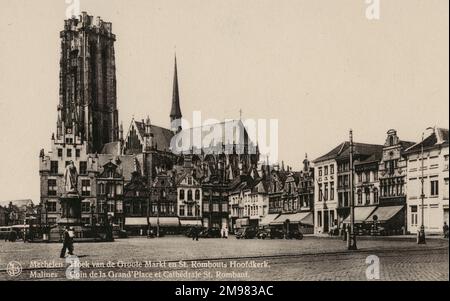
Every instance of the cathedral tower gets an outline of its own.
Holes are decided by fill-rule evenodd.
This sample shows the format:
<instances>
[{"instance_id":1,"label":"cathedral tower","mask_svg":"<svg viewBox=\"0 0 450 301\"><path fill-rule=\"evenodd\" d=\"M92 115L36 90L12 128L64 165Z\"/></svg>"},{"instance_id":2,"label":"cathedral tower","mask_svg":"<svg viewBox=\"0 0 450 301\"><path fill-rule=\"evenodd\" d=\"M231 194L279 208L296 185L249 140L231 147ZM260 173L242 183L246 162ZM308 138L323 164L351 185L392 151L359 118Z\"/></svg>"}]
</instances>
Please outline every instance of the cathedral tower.
<instances>
[{"instance_id":1,"label":"cathedral tower","mask_svg":"<svg viewBox=\"0 0 450 301\"><path fill-rule=\"evenodd\" d=\"M116 38L112 31L112 25L108 22L103 22L98 16L95 20L84 11L78 20L74 17L65 21L64 30L60 32L61 44L60 73L60 84L57 127L58 139L67 133L72 133L76 136L80 137L82 142L86 142L87 152L92 153L100 152L104 143L118 141L119 135L116 89L116 78L114 44Z\"/></svg>"},{"instance_id":2,"label":"cathedral tower","mask_svg":"<svg viewBox=\"0 0 450 301\"><path fill-rule=\"evenodd\" d=\"M182 116L180 107L179 98L178 78L177 69L177 60L175 55L174 75L173 85L173 89L172 104L170 115L171 127L172 131L176 133L180 131L181 129L181 120Z\"/></svg>"}]
</instances>

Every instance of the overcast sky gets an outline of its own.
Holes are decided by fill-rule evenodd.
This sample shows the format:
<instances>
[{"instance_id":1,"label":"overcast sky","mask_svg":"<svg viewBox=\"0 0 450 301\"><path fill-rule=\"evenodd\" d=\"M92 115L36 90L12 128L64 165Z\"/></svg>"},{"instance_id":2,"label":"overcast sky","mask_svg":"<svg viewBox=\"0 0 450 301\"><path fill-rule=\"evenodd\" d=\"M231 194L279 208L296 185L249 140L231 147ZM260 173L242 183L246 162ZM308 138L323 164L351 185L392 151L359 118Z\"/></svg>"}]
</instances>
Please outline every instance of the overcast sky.
<instances>
[{"instance_id":1,"label":"overcast sky","mask_svg":"<svg viewBox=\"0 0 450 301\"><path fill-rule=\"evenodd\" d=\"M355 141L383 144L388 129L395 128L402 140L418 140L424 128L436 125L448 128L448 20L448 0L381 0L380 20L368 20L365 15L365 0L160 0L81 0L81 9L112 23L117 39L115 47L116 53L119 118L127 129L133 115L139 119L149 116L154 124L168 127L172 90L174 51L176 46L182 113L190 120L194 110L200 110L204 118L239 118L239 109L243 110L243 118L274 118L279 120L279 156L288 165L299 168L306 152L313 160L348 138L348 128L353 128ZM64 0L0 0L0 141L0 200L26 198L39 202L38 154L41 148L49 149L51 133L55 132L59 82L59 31L63 28L66 6Z\"/></svg>"}]
</instances>

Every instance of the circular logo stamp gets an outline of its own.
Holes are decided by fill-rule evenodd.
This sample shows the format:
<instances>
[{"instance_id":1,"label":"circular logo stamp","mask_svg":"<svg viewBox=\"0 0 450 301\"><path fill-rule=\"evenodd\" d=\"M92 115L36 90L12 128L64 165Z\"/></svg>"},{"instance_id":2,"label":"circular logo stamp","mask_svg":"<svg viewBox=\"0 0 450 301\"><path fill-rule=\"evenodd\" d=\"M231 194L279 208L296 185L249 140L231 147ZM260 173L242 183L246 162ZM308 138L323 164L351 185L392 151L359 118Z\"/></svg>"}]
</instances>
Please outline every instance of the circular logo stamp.
<instances>
[{"instance_id":1,"label":"circular logo stamp","mask_svg":"<svg viewBox=\"0 0 450 301\"><path fill-rule=\"evenodd\" d=\"M22 267L20 263L16 261L13 261L9 262L6 269L9 276L14 277L18 277L22 272Z\"/></svg>"}]
</instances>

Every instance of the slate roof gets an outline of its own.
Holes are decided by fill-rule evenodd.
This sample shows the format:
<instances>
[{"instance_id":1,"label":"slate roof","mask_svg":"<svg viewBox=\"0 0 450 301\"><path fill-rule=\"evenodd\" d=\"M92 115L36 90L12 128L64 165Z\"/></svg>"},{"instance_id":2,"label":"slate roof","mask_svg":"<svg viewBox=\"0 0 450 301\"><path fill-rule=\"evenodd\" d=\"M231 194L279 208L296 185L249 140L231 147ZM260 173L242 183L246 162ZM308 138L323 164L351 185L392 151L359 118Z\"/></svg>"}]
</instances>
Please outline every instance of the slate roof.
<instances>
[{"instance_id":1,"label":"slate roof","mask_svg":"<svg viewBox=\"0 0 450 301\"><path fill-rule=\"evenodd\" d=\"M223 151L221 150L222 144L232 147L234 143L237 145L246 143L250 146L254 145L250 141L247 130L241 120L227 120L227 121L190 128L182 130L178 135L183 138L184 141L189 141L190 145L183 145L182 150L178 152L186 153L190 152L192 148L199 150L208 151L216 154ZM234 129L242 129L243 137L240 136L241 132L240 130L236 135L234 138L232 133L226 133ZM212 145L203 145L205 136L209 141L214 142ZM194 138L194 134L200 134L202 139L195 139ZM195 143L200 140L201 144L197 146ZM239 141L235 140L239 139Z\"/></svg>"},{"instance_id":2,"label":"slate roof","mask_svg":"<svg viewBox=\"0 0 450 301\"><path fill-rule=\"evenodd\" d=\"M350 144L347 140L334 148L329 152L313 161L315 163L319 162L333 159L337 160L344 159L348 158L350 153ZM377 153L381 153L384 145L372 144L360 143L354 142L354 153L355 157L359 155L364 156L370 156Z\"/></svg>"},{"instance_id":3,"label":"slate roof","mask_svg":"<svg viewBox=\"0 0 450 301\"><path fill-rule=\"evenodd\" d=\"M170 145L171 140L173 136L173 132L169 129L168 129L158 126L151 124L150 126L151 132L153 135L153 141L156 145L156 149L160 151L169 151ZM145 134L145 122L143 122L135 121L135 124L138 131L141 137L143 138Z\"/></svg>"},{"instance_id":4,"label":"slate roof","mask_svg":"<svg viewBox=\"0 0 450 301\"><path fill-rule=\"evenodd\" d=\"M109 162L111 162L119 166L117 167L122 170L122 174L124 178L125 181L130 181L132 176L132 174L135 170L135 158L137 158L137 156L133 155L122 155L120 156L108 154L99 154L98 157L98 167L102 167ZM120 162L118 165L117 160L118 158Z\"/></svg>"},{"instance_id":5,"label":"slate roof","mask_svg":"<svg viewBox=\"0 0 450 301\"><path fill-rule=\"evenodd\" d=\"M421 141L413 145L405 150L405 154L420 152L422 148L422 143L424 149L431 148L438 145L448 145L449 141L449 131L448 129L440 128L436 128L435 131L424 139L423 142Z\"/></svg>"},{"instance_id":6,"label":"slate roof","mask_svg":"<svg viewBox=\"0 0 450 301\"><path fill-rule=\"evenodd\" d=\"M112 142L104 144L101 151L101 154L109 154L114 155L119 153L119 143L117 140L116 142Z\"/></svg>"}]
</instances>

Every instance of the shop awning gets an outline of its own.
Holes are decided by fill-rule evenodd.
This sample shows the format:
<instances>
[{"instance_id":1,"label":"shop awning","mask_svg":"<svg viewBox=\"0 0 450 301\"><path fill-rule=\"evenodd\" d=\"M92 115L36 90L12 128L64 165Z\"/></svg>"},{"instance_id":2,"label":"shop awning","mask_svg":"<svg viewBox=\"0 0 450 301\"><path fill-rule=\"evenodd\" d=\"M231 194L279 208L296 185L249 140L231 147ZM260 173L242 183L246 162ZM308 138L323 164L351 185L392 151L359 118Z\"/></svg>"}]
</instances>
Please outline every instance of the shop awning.
<instances>
[{"instance_id":1,"label":"shop awning","mask_svg":"<svg viewBox=\"0 0 450 301\"><path fill-rule=\"evenodd\" d=\"M178 217L159 217L159 226L164 227L175 227L180 225L180 222ZM150 220L150 224L152 227L156 227L158 223L158 218L156 217L151 217Z\"/></svg>"},{"instance_id":2,"label":"shop awning","mask_svg":"<svg viewBox=\"0 0 450 301\"><path fill-rule=\"evenodd\" d=\"M147 218L145 217L126 217L125 220L125 226L147 226Z\"/></svg>"},{"instance_id":3,"label":"shop awning","mask_svg":"<svg viewBox=\"0 0 450 301\"><path fill-rule=\"evenodd\" d=\"M263 217L260 222L259 225L262 226L267 226L279 216L278 212L277 214L269 214Z\"/></svg>"},{"instance_id":4,"label":"shop awning","mask_svg":"<svg viewBox=\"0 0 450 301\"><path fill-rule=\"evenodd\" d=\"M147 226L147 217L126 217L125 220L125 226ZM180 225L179 218L177 217L160 217L159 220L159 225L163 227L166 226L178 226ZM156 227L158 222L157 217L150 217L149 219L151 228L152 227Z\"/></svg>"},{"instance_id":5,"label":"shop awning","mask_svg":"<svg viewBox=\"0 0 450 301\"><path fill-rule=\"evenodd\" d=\"M373 217L377 215L377 221L380 222L386 222L393 218L393 217L403 209L403 206L388 206L384 207L377 207L377 209L371 214L367 220L368 221L374 221Z\"/></svg>"},{"instance_id":6,"label":"shop awning","mask_svg":"<svg viewBox=\"0 0 450 301\"><path fill-rule=\"evenodd\" d=\"M280 225L286 223L288 220L290 224L298 223L310 225L313 225L312 214L311 212L298 212L300 213L282 214L275 219L271 222L270 221L270 225Z\"/></svg>"},{"instance_id":7,"label":"shop awning","mask_svg":"<svg viewBox=\"0 0 450 301\"><path fill-rule=\"evenodd\" d=\"M200 220L180 220L181 227L182 226L202 226L202 221Z\"/></svg>"},{"instance_id":8,"label":"shop awning","mask_svg":"<svg viewBox=\"0 0 450 301\"><path fill-rule=\"evenodd\" d=\"M302 218L300 223L306 225L314 226L313 213L311 212L306 212L306 215Z\"/></svg>"},{"instance_id":9,"label":"shop awning","mask_svg":"<svg viewBox=\"0 0 450 301\"><path fill-rule=\"evenodd\" d=\"M375 206L362 206L360 207L355 207L354 210L354 222L357 223L362 223L368 219L368 218L374 211L377 207ZM350 223L350 215L342 222L345 223Z\"/></svg>"}]
</instances>

